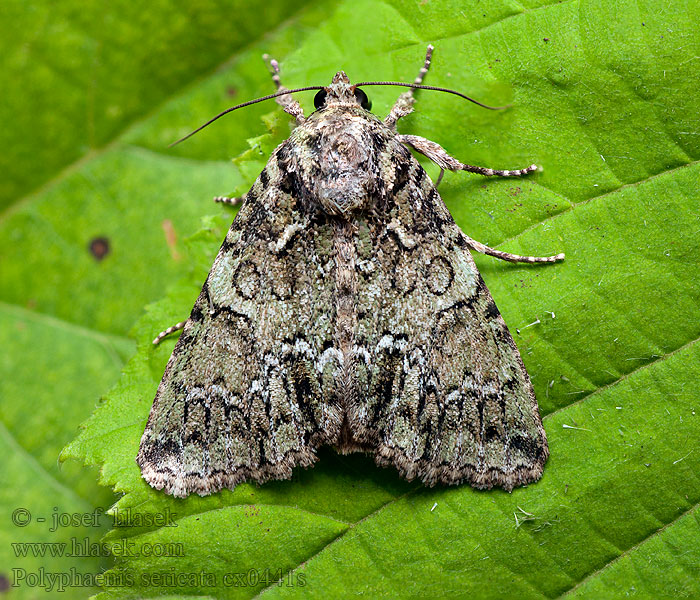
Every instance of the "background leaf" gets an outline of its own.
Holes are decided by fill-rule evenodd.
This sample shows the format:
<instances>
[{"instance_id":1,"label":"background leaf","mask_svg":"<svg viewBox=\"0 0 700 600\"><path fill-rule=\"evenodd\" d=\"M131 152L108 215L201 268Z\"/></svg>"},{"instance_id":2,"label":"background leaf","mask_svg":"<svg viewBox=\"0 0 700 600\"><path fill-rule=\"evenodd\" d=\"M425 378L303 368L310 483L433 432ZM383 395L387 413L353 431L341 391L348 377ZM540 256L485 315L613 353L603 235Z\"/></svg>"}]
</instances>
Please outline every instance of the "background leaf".
<instances>
[{"instance_id":1,"label":"background leaf","mask_svg":"<svg viewBox=\"0 0 700 600\"><path fill-rule=\"evenodd\" d=\"M43 314L74 324L95 345L79 351L66 342L66 360L79 366L55 390L33 377L44 399L59 415L101 390L129 349L122 336L144 304L161 296L165 283L186 274L134 327L138 350L110 393L65 453L100 466L102 481L122 494L115 511L122 524L106 536L115 553L126 544L133 553L120 558L105 583L105 597L340 596L692 597L699 594L699 243L698 3L572 1L557 3L345 2L302 12L220 68L178 92L178 83L162 92L163 105L54 179L48 187L14 205L1 218L2 293L8 325L2 330L23 354L27 372L15 371L20 359L4 359L6 372L21 375L3 407L4 437L13 456L25 460L7 471L14 484L30 490L25 462L45 452L32 444L20 423L39 412L36 432L53 425L42 412L26 408L32 366L46 379L36 348L56 348L66 329L38 321L45 338L14 338L15 326ZM175 341L151 348L150 338L188 313L233 213L206 203L215 194L244 192L264 163L269 147L287 137L286 128L260 118L275 111L271 103L233 115L172 150L167 144L228 105L269 92L270 80L258 58L263 49L280 57L288 87L326 82L339 67L353 79L412 79L419 69L427 42L435 43L429 84L451 86L492 104L513 103L513 109L495 114L459 102L448 95L420 93L417 110L400 129L439 141L450 153L473 164L512 168L536 162L544 172L523 180L492 180L447 173L439 191L462 228L475 239L520 253L567 252L560 266L520 267L476 257L487 284L515 336L530 371L552 449L542 482L510 493L478 492L464 486L437 490L401 480L363 455L339 456L323 450L319 464L290 480L176 501L141 481L134 459L153 396ZM375 113L384 115L398 92L390 88L371 88ZM93 237L109 237L112 252L99 263L85 249ZM135 515L169 515L171 528L140 524ZM185 247L180 241L198 228L198 215L215 214ZM268 141L251 151L247 140L268 133ZM146 556L149 547L171 549L171 556ZM154 580L154 574L184 574L178 581ZM69 431L75 425L68 414L56 426ZM172 9L174 21L196 19ZM121 72L141 74L124 60ZM225 158L248 153L232 167Z\"/></svg>"}]
</instances>

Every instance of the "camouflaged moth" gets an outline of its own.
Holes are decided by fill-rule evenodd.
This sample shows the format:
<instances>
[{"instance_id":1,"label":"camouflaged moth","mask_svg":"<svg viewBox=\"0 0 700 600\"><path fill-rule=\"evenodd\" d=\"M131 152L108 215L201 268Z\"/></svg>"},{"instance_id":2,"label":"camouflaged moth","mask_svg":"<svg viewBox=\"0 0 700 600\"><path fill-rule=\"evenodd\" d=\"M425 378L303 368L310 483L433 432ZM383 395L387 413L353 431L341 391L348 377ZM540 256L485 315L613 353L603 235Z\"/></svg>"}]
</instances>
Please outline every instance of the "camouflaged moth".
<instances>
[{"instance_id":1,"label":"camouflaged moth","mask_svg":"<svg viewBox=\"0 0 700 600\"><path fill-rule=\"evenodd\" d=\"M466 236L456 224L429 177L407 148L420 152L443 168L492 176L523 176L538 167L507 171L464 165L427 138L397 133L396 122L413 110L415 88L430 88L421 83L431 61L432 46L415 83L371 82L353 85L341 70L328 86L288 90L281 86L277 62L269 60L277 90L272 96L298 123L288 139L278 146L249 192L241 199L217 198L240 207L188 319L158 336L183 328L157 392L136 459L149 485L181 498L193 492L206 495L242 482L290 478L293 467L313 465L318 447L328 444L341 453L361 451L372 454L377 465L394 467L406 479L420 478L426 485L468 483L477 488L512 487L539 480L549 450L531 382L512 338L471 256L471 249L513 262L556 262L565 256L525 257L494 250ZM383 121L372 114L362 85L408 86ZM306 89L316 89L315 110L308 118L290 93Z\"/></svg>"}]
</instances>

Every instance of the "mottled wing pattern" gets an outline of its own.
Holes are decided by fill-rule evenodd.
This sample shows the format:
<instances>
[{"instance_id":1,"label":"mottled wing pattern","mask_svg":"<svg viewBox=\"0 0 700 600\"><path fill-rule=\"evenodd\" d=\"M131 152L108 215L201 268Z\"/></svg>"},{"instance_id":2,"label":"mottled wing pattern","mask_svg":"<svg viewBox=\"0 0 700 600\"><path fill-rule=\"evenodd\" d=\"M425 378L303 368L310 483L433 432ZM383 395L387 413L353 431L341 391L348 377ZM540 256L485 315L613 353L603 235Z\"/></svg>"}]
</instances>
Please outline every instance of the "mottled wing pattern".
<instances>
[{"instance_id":1,"label":"mottled wing pattern","mask_svg":"<svg viewBox=\"0 0 700 600\"><path fill-rule=\"evenodd\" d=\"M549 451L531 383L513 340L462 239L461 233L423 169L405 150L396 148L393 181L394 191L385 210L357 221L357 326L355 344L358 391L353 405L348 410L348 428L354 439L340 451L364 448L375 453L377 464L395 466L407 479L419 478L427 484L468 482L479 488L503 487L507 489L539 479Z\"/></svg>"},{"instance_id":2,"label":"mottled wing pattern","mask_svg":"<svg viewBox=\"0 0 700 600\"><path fill-rule=\"evenodd\" d=\"M327 223L314 221L297 201L277 161L284 144L275 153L249 193L227 235L166 368L142 439L137 461L147 482L180 498L194 491L204 495L246 480L288 479L294 466L315 462L314 448L336 440L343 418L334 395L334 376L340 360L333 344L332 288L328 283L333 266L332 231Z\"/></svg>"}]
</instances>

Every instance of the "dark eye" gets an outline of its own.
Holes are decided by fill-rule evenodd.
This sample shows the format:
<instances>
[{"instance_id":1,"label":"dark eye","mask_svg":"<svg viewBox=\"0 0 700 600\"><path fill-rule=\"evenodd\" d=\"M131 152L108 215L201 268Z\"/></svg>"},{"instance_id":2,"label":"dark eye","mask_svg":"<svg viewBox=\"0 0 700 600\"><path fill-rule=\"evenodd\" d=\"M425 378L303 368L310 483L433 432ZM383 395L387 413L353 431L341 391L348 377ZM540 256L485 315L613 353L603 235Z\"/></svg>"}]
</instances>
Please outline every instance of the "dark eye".
<instances>
[{"instance_id":1,"label":"dark eye","mask_svg":"<svg viewBox=\"0 0 700 600\"><path fill-rule=\"evenodd\" d=\"M316 109L320 109L325 103L327 93L325 89L320 89L322 90L318 91L314 98L314 105Z\"/></svg>"},{"instance_id":2,"label":"dark eye","mask_svg":"<svg viewBox=\"0 0 700 600\"><path fill-rule=\"evenodd\" d=\"M370 110L371 108L371 102L368 98L364 91L358 88L355 88L354 93L355 97L363 109Z\"/></svg>"}]
</instances>

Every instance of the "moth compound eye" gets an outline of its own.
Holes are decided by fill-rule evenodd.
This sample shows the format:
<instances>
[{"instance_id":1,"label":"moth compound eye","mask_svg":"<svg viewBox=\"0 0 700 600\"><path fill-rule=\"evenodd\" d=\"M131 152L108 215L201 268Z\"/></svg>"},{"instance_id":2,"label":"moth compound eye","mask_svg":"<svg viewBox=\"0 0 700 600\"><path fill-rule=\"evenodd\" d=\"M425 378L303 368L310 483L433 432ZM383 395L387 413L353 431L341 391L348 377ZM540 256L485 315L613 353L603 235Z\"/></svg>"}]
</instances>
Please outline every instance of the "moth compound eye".
<instances>
[{"instance_id":1,"label":"moth compound eye","mask_svg":"<svg viewBox=\"0 0 700 600\"><path fill-rule=\"evenodd\" d=\"M366 110L370 110L372 105L365 92L359 88L355 88L354 93L355 97L362 108Z\"/></svg>"},{"instance_id":2,"label":"moth compound eye","mask_svg":"<svg viewBox=\"0 0 700 600\"><path fill-rule=\"evenodd\" d=\"M327 93L325 89L320 89L322 90L318 91L314 98L314 107L319 110L325 103Z\"/></svg>"}]
</instances>

